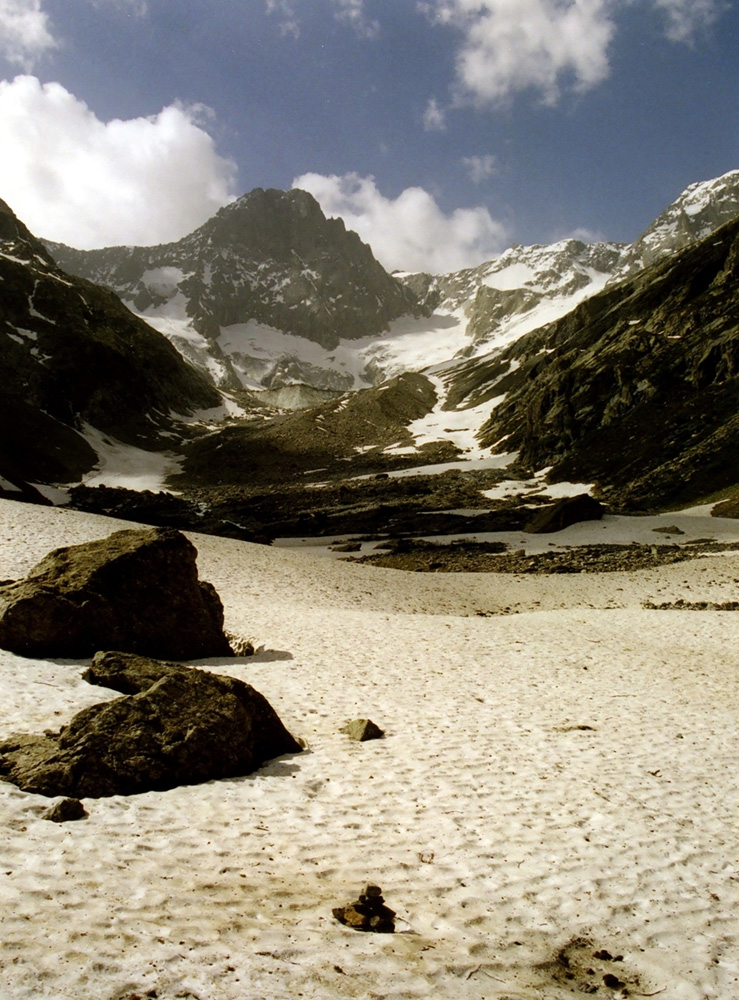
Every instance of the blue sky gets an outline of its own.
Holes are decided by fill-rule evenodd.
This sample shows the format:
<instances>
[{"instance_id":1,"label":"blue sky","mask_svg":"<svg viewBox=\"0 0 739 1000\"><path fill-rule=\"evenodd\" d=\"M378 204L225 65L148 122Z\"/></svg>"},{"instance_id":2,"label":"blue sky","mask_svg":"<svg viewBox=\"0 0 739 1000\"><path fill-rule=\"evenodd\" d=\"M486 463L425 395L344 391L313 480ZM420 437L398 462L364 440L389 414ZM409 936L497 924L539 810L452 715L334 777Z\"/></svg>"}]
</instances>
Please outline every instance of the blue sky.
<instances>
[{"instance_id":1,"label":"blue sky","mask_svg":"<svg viewBox=\"0 0 739 1000\"><path fill-rule=\"evenodd\" d=\"M442 271L481 262L512 243L546 243L570 235L630 242L689 184L739 167L739 11L735 2L706 0L0 0L0 195L36 233L80 246L159 242L183 236L229 200L255 187L308 187L330 215L342 215L388 267Z\"/></svg>"}]
</instances>

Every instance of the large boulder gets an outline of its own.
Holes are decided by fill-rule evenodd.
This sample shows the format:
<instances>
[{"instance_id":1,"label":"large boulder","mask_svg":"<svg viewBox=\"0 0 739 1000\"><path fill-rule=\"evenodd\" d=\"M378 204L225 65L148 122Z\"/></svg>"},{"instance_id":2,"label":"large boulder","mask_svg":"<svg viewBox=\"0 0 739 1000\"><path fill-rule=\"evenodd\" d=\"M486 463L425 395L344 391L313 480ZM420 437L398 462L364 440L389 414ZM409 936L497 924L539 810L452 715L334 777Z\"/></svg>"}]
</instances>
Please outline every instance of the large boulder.
<instances>
[{"instance_id":1,"label":"large boulder","mask_svg":"<svg viewBox=\"0 0 739 1000\"><path fill-rule=\"evenodd\" d=\"M577 522L602 519L604 511L602 505L588 494L580 494L576 496L563 498L554 504L539 510L532 520L525 526L524 530L529 533L550 533L559 531Z\"/></svg>"},{"instance_id":2,"label":"large boulder","mask_svg":"<svg viewBox=\"0 0 739 1000\"><path fill-rule=\"evenodd\" d=\"M53 550L23 580L0 587L0 647L28 657L87 657L102 649L116 649L174 660L233 655L223 629L223 610L220 598L211 584L199 581L196 563L197 549L181 532L166 528L122 530L102 540Z\"/></svg>"},{"instance_id":3,"label":"large boulder","mask_svg":"<svg viewBox=\"0 0 739 1000\"><path fill-rule=\"evenodd\" d=\"M14 737L0 744L0 775L24 790L49 796L92 797L133 794L249 774L271 758L302 751L264 696L243 681L197 669L118 652L96 654L86 680L131 693L82 710L59 733Z\"/></svg>"}]
</instances>

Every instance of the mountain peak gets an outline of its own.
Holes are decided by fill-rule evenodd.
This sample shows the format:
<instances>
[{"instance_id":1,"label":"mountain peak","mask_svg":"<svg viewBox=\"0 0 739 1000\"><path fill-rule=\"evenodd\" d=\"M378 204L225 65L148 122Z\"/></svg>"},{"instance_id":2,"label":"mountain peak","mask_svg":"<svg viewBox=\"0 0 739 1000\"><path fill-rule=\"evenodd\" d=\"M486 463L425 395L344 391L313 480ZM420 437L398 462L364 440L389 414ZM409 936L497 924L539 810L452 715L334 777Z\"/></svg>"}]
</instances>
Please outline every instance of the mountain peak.
<instances>
[{"instance_id":1,"label":"mountain peak","mask_svg":"<svg viewBox=\"0 0 739 1000\"><path fill-rule=\"evenodd\" d=\"M619 278L629 276L663 257L699 241L739 214L739 170L734 170L713 179L689 185L642 234L629 249L619 274Z\"/></svg>"},{"instance_id":2,"label":"mountain peak","mask_svg":"<svg viewBox=\"0 0 739 1000\"><path fill-rule=\"evenodd\" d=\"M307 191L256 188L218 211L216 215L181 241L161 246L76 252L54 244L53 251L60 264L72 272L111 287L138 312L151 319L176 312L198 334L207 340L209 352L217 343L223 328L256 323L334 349L341 338L356 339L381 334L396 317L420 311L417 297L397 279L387 273L366 244L339 219L327 219L316 199ZM229 369L223 384L232 384L234 373Z\"/></svg>"}]
</instances>

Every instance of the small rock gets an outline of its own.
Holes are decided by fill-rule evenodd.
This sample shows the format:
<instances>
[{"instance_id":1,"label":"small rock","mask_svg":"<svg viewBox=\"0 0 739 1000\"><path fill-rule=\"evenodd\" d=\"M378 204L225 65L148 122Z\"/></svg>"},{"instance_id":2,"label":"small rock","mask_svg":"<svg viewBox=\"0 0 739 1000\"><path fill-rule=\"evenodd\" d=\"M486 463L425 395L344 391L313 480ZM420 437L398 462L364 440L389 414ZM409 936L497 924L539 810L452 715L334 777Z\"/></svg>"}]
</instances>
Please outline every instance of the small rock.
<instances>
[{"instance_id":1,"label":"small rock","mask_svg":"<svg viewBox=\"0 0 739 1000\"><path fill-rule=\"evenodd\" d=\"M236 635L228 631L224 632L235 657L249 657L255 655L255 648L253 642L249 639Z\"/></svg>"},{"instance_id":2,"label":"small rock","mask_svg":"<svg viewBox=\"0 0 739 1000\"><path fill-rule=\"evenodd\" d=\"M340 731L348 735L353 740L361 742L376 739L381 739L384 735L384 731L381 729L369 719L356 719L346 724Z\"/></svg>"},{"instance_id":3,"label":"small rock","mask_svg":"<svg viewBox=\"0 0 739 1000\"><path fill-rule=\"evenodd\" d=\"M64 798L51 807L42 814L43 819L58 823L80 820L88 817L88 814L84 807L83 803L77 798Z\"/></svg>"}]
</instances>

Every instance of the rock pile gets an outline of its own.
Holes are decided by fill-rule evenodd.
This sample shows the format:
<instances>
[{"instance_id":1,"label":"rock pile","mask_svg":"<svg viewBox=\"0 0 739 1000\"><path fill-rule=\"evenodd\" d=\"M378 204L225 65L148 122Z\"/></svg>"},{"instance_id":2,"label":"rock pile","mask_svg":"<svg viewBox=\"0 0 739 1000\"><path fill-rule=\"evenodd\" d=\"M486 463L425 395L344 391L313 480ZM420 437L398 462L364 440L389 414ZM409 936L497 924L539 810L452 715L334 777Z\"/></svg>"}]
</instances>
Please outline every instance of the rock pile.
<instances>
[{"instance_id":1,"label":"rock pile","mask_svg":"<svg viewBox=\"0 0 739 1000\"><path fill-rule=\"evenodd\" d=\"M339 922L356 930L368 932L385 933L393 933L395 929L394 917L396 913L385 905L382 890L379 886L371 885L366 886L357 901L346 906L332 909L333 915Z\"/></svg>"}]
</instances>

